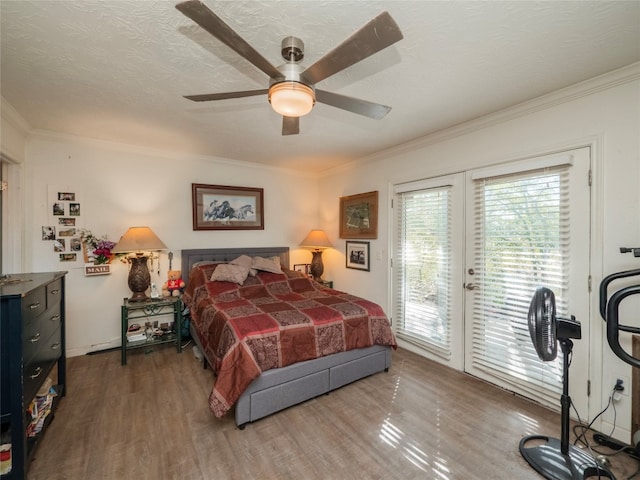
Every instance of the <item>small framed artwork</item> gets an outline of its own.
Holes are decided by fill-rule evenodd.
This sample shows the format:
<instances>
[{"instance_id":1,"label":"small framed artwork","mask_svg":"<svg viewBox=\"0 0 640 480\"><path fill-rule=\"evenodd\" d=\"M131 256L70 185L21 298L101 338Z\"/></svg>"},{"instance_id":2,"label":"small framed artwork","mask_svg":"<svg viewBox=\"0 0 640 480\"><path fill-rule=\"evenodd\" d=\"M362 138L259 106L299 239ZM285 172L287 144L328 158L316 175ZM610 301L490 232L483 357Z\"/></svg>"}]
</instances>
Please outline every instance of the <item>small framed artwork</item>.
<instances>
[{"instance_id":1,"label":"small framed artwork","mask_svg":"<svg viewBox=\"0 0 640 480\"><path fill-rule=\"evenodd\" d=\"M369 242L347 241L346 244L346 266L347 268L370 271L370 261Z\"/></svg>"},{"instance_id":2,"label":"small framed artwork","mask_svg":"<svg viewBox=\"0 0 640 480\"><path fill-rule=\"evenodd\" d=\"M54 226L42 226L42 240L55 240L56 236L56 227Z\"/></svg>"},{"instance_id":3,"label":"small framed artwork","mask_svg":"<svg viewBox=\"0 0 640 480\"><path fill-rule=\"evenodd\" d=\"M65 214L65 210L64 203L57 202L53 204L52 209L52 214L55 216L62 216Z\"/></svg>"},{"instance_id":4,"label":"small framed artwork","mask_svg":"<svg viewBox=\"0 0 640 480\"><path fill-rule=\"evenodd\" d=\"M263 189L228 186L197 184L192 184L192 202L193 230L264 230L263 194Z\"/></svg>"},{"instance_id":5,"label":"small framed artwork","mask_svg":"<svg viewBox=\"0 0 640 480\"><path fill-rule=\"evenodd\" d=\"M302 273L306 276L310 276L310 264L294 264L293 268L294 270Z\"/></svg>"},{"instance_id":6,"label":"small framed artwork","mask_svg":"<svg viewBox=\"0 0 640 480\"><path fill-rule=\"evenodd\" d=\"M374 191L355 195L340 197L340 216L339 237L350 239L361 239L359 238L373 239L377 238L378 197L378 191Z\"/></svg>"},{"instance_id":7,"label":"small framed artwork","mask_svg":"<svg viewBox=\"0 0 640 480\"><path fill-rule=\"evenodd\" d=\"M75 195L75 193L69 192L58 192L58 200L63 201L74 201L76 200Z\"/></svg>"},{"instance_id":8,"label":"small framed artwork","mask_svg":"<svg viewBox=\"0 0 640 480\"><path fill-rule=\"evenodd\" d=\"M59 260L62 262L75 262L77 257L77 253L59 253Z\"/></svg>"}]
</instances>

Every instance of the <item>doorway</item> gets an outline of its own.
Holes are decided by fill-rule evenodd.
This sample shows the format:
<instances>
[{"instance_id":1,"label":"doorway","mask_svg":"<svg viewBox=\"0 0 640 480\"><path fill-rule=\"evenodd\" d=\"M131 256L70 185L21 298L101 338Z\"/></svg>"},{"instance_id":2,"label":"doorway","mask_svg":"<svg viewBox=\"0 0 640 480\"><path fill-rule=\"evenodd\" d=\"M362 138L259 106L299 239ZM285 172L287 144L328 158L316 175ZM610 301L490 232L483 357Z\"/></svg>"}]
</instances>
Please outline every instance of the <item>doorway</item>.
<instances>
[{"instance_id":1,"label":"doorway","mask_svg":"<svg viewBox=\"0 0 640 480\"><path fill-rule=\"evenodd\" d=\"M582 324L582 339L575 344L574 355L583 360L572 366L570 383L576 409L587 412L588 403L589 304L590 192L588 179L590 167L590 148L585 148L394 186L393 315L399 339L411 344L430 358L557 409L561 392L562 359L550 363L539 360L529 336L527 314L531 297L537 286L544 285L554 290L560 316L575 315Z\"/></svg>"}]
</instances>

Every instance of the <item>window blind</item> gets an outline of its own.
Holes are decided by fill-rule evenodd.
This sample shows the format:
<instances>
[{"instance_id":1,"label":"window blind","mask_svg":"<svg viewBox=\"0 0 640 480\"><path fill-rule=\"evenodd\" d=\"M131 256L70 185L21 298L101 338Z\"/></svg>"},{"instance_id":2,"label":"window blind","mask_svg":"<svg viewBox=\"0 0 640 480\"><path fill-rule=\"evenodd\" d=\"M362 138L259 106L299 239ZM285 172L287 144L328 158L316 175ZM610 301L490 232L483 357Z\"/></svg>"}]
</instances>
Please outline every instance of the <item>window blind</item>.
<instances>
[{"instance_id":1,"label":"window blind","mask_svg":"<svg viewBox=\"0 0 640 480\"><path fill-rule=\"evenodd\" d=\"M476 278L481 287L474 295L472 318L472 344L471 353L473 366L494 376L505 378L528 397L555 408L562 389L562 361L560 355L554 362L542 362L538 357L529 335L527 317L531 297L537 287L543 285L553 290L556 296L557 312L567 312L569 308L567 304L570 253L569 182L569 167L566 166L474 180L474 251Z\"/></svg>"},{"instance_id":2,"label":"window blind","mask_svg":"<svg viewBox=\"0 0 640 480\"><path fill-rule=\"evenodd\" d=\"M451 357L451 331L450 327L451 293L451 274L450 267L452 235L451 230L451 185L441 187L397 192L395 197L396 227L394 274L394 301L399 337L419 345L435 354L447 359Z\"/></svg>"}]
</instances>

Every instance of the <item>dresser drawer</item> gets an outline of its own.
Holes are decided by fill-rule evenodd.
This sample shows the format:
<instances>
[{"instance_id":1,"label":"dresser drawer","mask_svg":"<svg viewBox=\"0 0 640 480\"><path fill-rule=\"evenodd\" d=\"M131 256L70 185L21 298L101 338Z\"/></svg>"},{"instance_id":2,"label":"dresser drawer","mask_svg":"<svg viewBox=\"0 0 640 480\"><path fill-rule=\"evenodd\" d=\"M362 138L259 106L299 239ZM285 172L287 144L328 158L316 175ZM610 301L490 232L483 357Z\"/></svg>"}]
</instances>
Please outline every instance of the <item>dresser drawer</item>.
<instances>
[{"instance_id":1,"label":"dresser drawer","mask_svg":"<svg viewBox=\"0 0 640 480\"><path fill-rule=\"evenodd\" d=\"M35 395L50 371L62 354L61 335L61 330L59 327L47 340L42 343L31 360L25 364L23 372L23 383L25 404L28 404Z\"/></svg>"},{"instance_id":2,"label":"dresser drawer","mask_svg":"<svg viewBox=\"0 0 640 480\"><path fill-rule=\"evenodd\" d=\"M47 285L46 286L46 304L47 308L51 307L56 304L60 304L62 297L62 281L63 280L59 279Z\"/></svg>"},{"instance_id":3,"label":"dresser drawer","mask_svg":"<svg viewBox=\"0 0 640 480\"><path fill-rule=\"evenodd\" d=\"M46 303L47 297L46 288L43 286L28 293L24 298L22 302L22 321L26 324L46 310L47 306Z\"/></svg>"},{"instance_id":4,"label":"dresser drawer","mask_svg":"<svg viewBox=\"0 0 640 480\"><path fill-rule=\"evenodd\" d=\"M27 362L32 358L35 353L54 331L60 327L61 319L60 303L55 303L48 309L39 316L24 325L23 348L23 361Z\"/></svg>"}]
</instances>

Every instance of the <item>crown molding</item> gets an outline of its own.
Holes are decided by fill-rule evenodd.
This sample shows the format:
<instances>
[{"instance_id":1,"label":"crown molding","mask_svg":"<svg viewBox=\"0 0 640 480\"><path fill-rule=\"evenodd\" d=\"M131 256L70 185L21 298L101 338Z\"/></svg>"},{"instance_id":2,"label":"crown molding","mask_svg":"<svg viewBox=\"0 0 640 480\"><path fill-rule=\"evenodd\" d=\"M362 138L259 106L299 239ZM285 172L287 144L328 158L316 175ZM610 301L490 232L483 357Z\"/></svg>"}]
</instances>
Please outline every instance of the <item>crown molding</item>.
<instances>
[{"instance_id":1,"label":"crown molding","mask_svg":"<svg viewBox=\"0 0 640 480\"><path fill-rule=\"evenodd\" d=\"M322 176L334 175L372 161L414 150L472 133L494 125L506 122L588 96L625 84L640 80L640 61L615 70L549 93L525 102L429 134L394 147L377 152L366 157L362 157L351 162L322 172Z\"/></svg>"},{"instance_id":2,"label":"crown molding","mask_svg":"<svg viewBox=\"0 0 640 480\"><path fill-rule=\"evenodd\" d=\"M21 131L25 136L29 134L32 129L30 125L5 98L0 96L0 113L3 119L7 121L12 125Z\"/></svg>"},{"instance_id":3,"label":"crown molding","mask_svg":"<svg viewBox=\"0 0 640 480\"><path fill-rule=\"evenodd\" d=\"M189 159L227 165L235 167L248 167L252 169L260 169L268 171L273 171L282 173L300 178L316 178L316 174L262 164L200 154L185 153L180 151L142 146L92 138L40 129L32 129L30 132L31 138L38 138L53 141L77 144L95 148L100 148L122 152L162 158L172 161Z\"/></svg>"}]
</instances>

